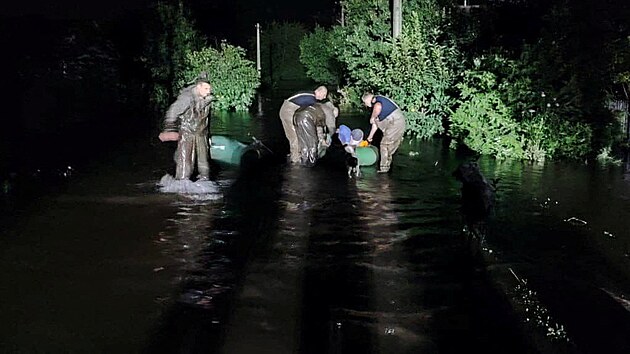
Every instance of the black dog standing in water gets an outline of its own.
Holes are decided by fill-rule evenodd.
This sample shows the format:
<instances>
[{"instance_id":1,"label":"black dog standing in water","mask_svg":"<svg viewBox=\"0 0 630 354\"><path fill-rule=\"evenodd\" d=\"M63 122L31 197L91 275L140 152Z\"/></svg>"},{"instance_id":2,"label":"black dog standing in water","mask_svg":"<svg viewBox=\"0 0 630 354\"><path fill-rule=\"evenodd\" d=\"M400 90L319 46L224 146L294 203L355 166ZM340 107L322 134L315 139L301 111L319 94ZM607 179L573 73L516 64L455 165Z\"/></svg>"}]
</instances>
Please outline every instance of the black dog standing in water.
<instances>
[{"instance_id":1,"label":"black dog standing in water","mask_svg":"<svg viewBox=\"0 0 630 354\"><path fill-rule=\"evenodd\" d=\"M360 169L358 159L345 150L343 145L340 141L337 133L334 133L331 140L331 145L327 148L326 153L318 162L319 163L326 166L336 172L342 172L346 174L350 177L354 176L359 178L360 174Z\"/></svg>"},{"instance_id":2,"label":"black dog standing in water","mask_svg":"<svg viewBox=\"0 0 630 354\"><path fill-rule=\"evenodd\" d=\"M453 173L453 176L462 183L461 193L462 199L462 211L470 237L471 247L477 249L484 241L486 231L485 223L495 203L496 179L491 183L488 182L481 172L476 161L461 163Z\"/></svg>"}]
</instances>

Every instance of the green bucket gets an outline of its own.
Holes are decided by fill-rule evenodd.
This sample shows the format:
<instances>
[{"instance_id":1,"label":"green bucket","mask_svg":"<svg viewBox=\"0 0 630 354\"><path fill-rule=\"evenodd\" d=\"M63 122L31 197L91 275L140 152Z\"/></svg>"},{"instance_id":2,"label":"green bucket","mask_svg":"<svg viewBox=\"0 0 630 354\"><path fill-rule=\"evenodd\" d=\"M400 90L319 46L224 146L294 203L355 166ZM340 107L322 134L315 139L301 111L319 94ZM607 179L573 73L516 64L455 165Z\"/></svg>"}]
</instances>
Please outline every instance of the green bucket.
<instances>
[{"instance_id":1,"label":"green bucket","mask_svg":"<svg viewBox=\"0 0 630 354\"><path fill-rule=\"evenodd\" d=\"M369 166L375 164L378 160L379 156L379 152L378 148L372 145L370 145L363 147L356 147L356 155L360 166Z\"/></svg>"}]
</instances>

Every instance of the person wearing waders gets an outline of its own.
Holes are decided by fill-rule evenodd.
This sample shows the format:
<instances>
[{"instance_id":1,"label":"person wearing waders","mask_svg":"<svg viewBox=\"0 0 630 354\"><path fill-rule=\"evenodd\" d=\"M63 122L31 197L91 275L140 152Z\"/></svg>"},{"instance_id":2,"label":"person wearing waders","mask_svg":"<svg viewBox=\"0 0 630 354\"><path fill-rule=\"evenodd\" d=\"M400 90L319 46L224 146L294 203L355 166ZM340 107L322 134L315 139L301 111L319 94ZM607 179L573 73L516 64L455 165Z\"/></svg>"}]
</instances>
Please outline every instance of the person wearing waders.
<instances>
[{"instance_id":1,"label":"person wearing waders","mask_svg":"<svg viewBox=\"0 0 630 354\"><path fill-rule=\"evenodd\" d=\"M336 118L338 115L338 110L330 101L325 103L316 103L309 106L299 108L294 112L293 123L295 132L298 143L299 161L303 166L312 167L319 158L324 155L325 151L330 144L330 137L335 132L336 122Z\"/></svg>"},{"instance_id":2,"label":"person wearing waders","mask_svg":"<svg viewBox=\"0 0 630 354\"><path fill-rule=\"evenodd\" d=\"M310 106L326 98L328 92L326 86L319 86L314 91L302 92L297 93L284 100L279 112L279 116L282 123L286 138L289 142L290 151L289 158L290 163L300 163L300 151L298 145L298 138L296 134L294 123L294 113L300 108Z\"/></svg>"},{"instance_id":3,"label":"person wearing waders","mask_svg":"<svg viewBox=\"0 0 630 354\"><path fill-rule=\"evenodd\" d=\"M209 180L210 169L209 164L209 134L208 127L212 96L211 95L212 88L207 76L203 72L193 84L181 90L175 102L170 106L165 115L163 123L163 130L159 135L160 141L177 141L178 145L174 157L176 168L175 180L189 180L196 166L198 174L197 181L205 181Z\"/></svg>"},{"instance_id":4,"label":"person wearing waders","mask_svg":"<svg viewBox=\"0 0 630 354\"><path fill-rule=\"evenodd\" d=\"M370 119L371 129L366 141L371 143L375 133L379 128L383 134L380 144L380 164L378 173L387 173L390 169L393 156L402 142L406 126L405 118L401 110L390 98L374 94L367 92L362 97L363 104L367 107L372 109Z\"/></svg>"}]
</instances>

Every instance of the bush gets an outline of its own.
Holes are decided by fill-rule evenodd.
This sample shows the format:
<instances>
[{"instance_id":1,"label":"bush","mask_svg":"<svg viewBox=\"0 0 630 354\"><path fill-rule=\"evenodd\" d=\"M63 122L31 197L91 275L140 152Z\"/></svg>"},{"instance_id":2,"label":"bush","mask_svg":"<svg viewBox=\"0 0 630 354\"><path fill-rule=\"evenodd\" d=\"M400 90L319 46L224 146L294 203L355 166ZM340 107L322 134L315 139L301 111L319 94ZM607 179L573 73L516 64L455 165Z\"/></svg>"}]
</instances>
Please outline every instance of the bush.
<instances>
[{"instance_id":1,"label":"bush","mask_svg":"<svg viewBox=\"0 0 630 354\"><path fill-rule=\"evenodd\" d=\"M245 50L241 48L223 42L219 49L207 48L187 53L184 68L178 75L178 87L182 88L192 81L202 72L207 72L213 87L213 93L214 97L213 108L220 110L233 109L239 111L244 111L248 109L252 102L256 92L256 88L260 86L260 78L254 62L245 59Z\"/></svg>"},{"instance_id":2,"label":"bush","mask_svg":"<svg viewBox=\"0 0 630 354\"><path fill-rule=\"evenodd\" d=\"M543 161L547 158L566 158L577 159L584 158L591 150L592 130L588 124L574 120L569 114L572 110L570 102L565 102L535 88L524 63L506 59L497 55L474 59L474 69L463 72L461 81L457 86L460 90L459 106L451 118L451 130L449 134L459 142L482 154L494 155L498 158L522 158L535 161Z\"/></svg>"},{"instance_id":3,"label":"bush","mask_svg":"<svg viewBox=\"0 0 630 354\"><path fill-rule=\"evenodd\" d=\"M300 62L300 42L308 32L302 24L294 23L279 23L273 22L261 33L261 63L262 79L265 84L272 86L276 86L280 80L300 80L306 77L304 66Z\"/></svg>"},{"instance_id":4,"label":"bush","mask_svg":"<svg viewBox=\"0 0 630 354\"><path fill-rule=\"evenodd\" d=\"M395 39L391 37L389 2L384 0L348 0L343 2L347 20L345 27L338 26L327 32L318 30L302 42L302 60L310 77L317 80L329 80L330 75L337 75L347 98L351 98L355 92L361 93L368 90L391 98L401 107L408 120L408 133L419 138L425 138L444 131L442 123L454 101L448 92L452 87L459 55L455 45L445 39L443 28L445 24L436 1L411 1L405 4L402 35ZM341 70L336 68L337 63L341 64Z\"/></svg>"},{"instance_id":5,"label":"bush","mask_svg":"<svg viewBox=\"0 0 630 354\"><path fill-rule=\"evenodd\" d=\"M190 15L181 2L176 6L159 1L153 8L155 14L154 21L149 21L146 28L147 34L147 43L144 49L143 60L151 72L152 84L151 102L155 112L163 112L168 106L178 90L176 77L184 68L187 54L191 51L201 49L205 43L205 39L195 28L194 22L190 19Z\"/></svg>"},{"instance_id":6,"label":"bush","mask_svg":"<svg viewBox=\"0 0 630 354\"><path fill-rule=\"evenodd\" d=\"M306 69L306 75L317 82L329 85L339 85L342 75L342 70L341 65L335 56L336 50L334 31L328 31L320 27L316 27L313 33L307 35L300 41L300 61Z\"/></svg>"},{"instance_id":7,"label":"bush","mask_svg":"<svg viewBox=\"0 0 630 354\"><path fill-rule=\"evenodd\" d=\"M511 111L502 98L498 91L499 84L497 76L490 72L483 70L467 70L462 75L462 81L456 85L460 91L460 96L458 100L458 107L451 117L450 134L456 141L481 154L493 155L499 158L522 158L524 154L524 143L519 133L519 126L511 117ZM476 60L475 67L480 68L481 60Z\"/></svg>"}]
</instances>

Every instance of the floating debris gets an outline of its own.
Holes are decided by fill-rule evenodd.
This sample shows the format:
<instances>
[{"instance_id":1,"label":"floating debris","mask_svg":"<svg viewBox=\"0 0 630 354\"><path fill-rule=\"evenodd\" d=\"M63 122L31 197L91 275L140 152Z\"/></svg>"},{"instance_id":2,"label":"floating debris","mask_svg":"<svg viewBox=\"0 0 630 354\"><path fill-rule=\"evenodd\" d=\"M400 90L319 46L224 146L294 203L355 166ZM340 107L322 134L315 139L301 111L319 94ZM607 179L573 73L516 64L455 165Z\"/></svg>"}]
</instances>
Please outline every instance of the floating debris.
<instances>
[{"instance_id":1,"label":"floating debris","mask_svg":"<svg viewBox=\"0 0 630 354\"><path fill-rule=\"evenodd\" d=\"M573 217L566 219L563 221L571 223L575 225L587 225L587 222L578 218L574 217Z\"/></svg>"},{"instance_id":2,"label":"floating debris","mask_svg":"<svg viewBox=\"0 0 630 354\"><path fill-rule=\"evenodd\" d=\"M613 234L607 231L603 231L603 233L604 235L609 237L610 238L616 238Z\"/></svg>"},{"instance_id":3,"label":"floating debris","mask_svg":"<svg viewBox=\"0 0 630 354\"><path fill-rule=\"evenodd\" d=\"M544 208L548 208L552 205L557 205L560 203L557 201L552 201L551 198L547 198L539 205Z\"/></svg>"}]
</instances>

